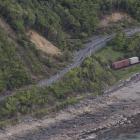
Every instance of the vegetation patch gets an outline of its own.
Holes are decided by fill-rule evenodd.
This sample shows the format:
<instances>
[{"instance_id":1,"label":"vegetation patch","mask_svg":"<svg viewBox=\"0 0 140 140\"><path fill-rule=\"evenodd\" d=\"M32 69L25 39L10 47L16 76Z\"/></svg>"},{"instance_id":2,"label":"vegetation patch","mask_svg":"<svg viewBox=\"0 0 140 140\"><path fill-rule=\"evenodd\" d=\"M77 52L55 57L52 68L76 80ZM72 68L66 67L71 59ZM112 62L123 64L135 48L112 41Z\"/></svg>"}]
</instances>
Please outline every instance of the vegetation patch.
<instances>
[{"instance_id":1,"label":"vegetation patch","mask_svg":"<svg viewBox=\"0 0 140 140\"><path fill-rule=\"evenodd\" d=\"M0 92L4 91L6 89L10 90L11 89L19 87L31 83L30 75L29 74L25 68L25 66L20 59L20 58L17 54L16 48L14 43L12 41L8 40L8 36L6 35L2 29L0 29Z\"/></svg>"},{"instance_id":2,"label":"vegetation patch","mask_svg":"<svg viewBox=\"0 0 140 140\"><path fill-rule=\"evenodd\" d=\"M112 63L113 62L118 61L124 59L125 59L136 56L139 57L140 57L140 52L139 54L140 48L140 34L137 34L130 38L126 37L124 33L122 32L118 32L116 36L112 41L108 43L108 47L107 47L103 49L99 52L96 55L96 57L100 59L105 63L107 63L110 67ZM114 70L114 74L117 78L118 76L118 80L124 78L128 77L133 74L140 71L140 65L138 64L119 70Z\"/></svg>"}]
</instances>

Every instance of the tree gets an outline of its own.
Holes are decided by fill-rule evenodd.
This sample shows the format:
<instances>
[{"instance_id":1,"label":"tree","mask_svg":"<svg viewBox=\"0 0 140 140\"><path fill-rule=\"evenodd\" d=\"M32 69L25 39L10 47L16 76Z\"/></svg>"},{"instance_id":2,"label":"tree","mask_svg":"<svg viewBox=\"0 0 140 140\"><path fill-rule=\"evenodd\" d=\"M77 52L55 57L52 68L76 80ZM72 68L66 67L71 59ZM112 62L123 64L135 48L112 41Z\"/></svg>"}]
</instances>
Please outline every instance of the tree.
<instances>
[{"instance_id":1,"label":"tree","mask_svg":"<svg viewBox=\"0 0 140 140\"><path fill-rule=\"evenodd\" d=\"M118 32L116 36L111 42L111 44L115 50L120 50L118 51L122 50L122 51L126 49L126 35L122 32Z\"/></svg>"}]
</instances>

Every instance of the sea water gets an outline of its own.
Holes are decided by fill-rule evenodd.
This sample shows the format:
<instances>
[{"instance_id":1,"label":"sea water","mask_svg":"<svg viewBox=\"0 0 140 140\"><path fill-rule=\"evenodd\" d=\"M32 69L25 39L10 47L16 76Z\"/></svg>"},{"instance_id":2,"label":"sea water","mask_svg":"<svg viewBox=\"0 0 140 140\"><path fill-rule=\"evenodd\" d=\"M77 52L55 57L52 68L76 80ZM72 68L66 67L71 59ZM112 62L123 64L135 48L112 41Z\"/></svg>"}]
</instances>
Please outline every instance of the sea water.
<instances>
[{"instance_id":1,"label":"sea water","mask_svg":"<svg viewBox=\"0 0 140 140\"><path fill-rule=\"evenodd\" d=\"M116 139L112 139L115 140L140 140L140 133L136 133L138 134L129 134L121 135Z\"/></svg>"}]
</instances>

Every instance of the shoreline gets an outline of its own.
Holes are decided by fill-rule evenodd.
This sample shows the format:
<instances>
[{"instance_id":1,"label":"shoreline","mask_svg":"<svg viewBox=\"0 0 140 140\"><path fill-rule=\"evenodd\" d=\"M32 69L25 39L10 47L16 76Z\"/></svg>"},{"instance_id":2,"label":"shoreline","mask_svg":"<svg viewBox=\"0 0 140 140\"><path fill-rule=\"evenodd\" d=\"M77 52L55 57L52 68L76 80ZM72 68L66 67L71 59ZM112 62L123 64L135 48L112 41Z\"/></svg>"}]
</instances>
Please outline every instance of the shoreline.
<instances>
[{"instance_id":1,"label":"shoreline","mask_svg":"<svg viewBox=\"0 0 140 140\"><path fill-rule=\"evenodd\" d=\"M99 135L98 139L113 140L114 138L116 139L121 137L119 136L124 136L130 138L134 135L136 135L140 134L140 113L136 115L135 115L126 119L128 120L125 124L121 125L121 124L117 127L113 127L107 130L105 130L98 132L98 137Z\"/></svg>"},{"instance_id":2,"label":"shoreline","mask_svg":"<svg viewBox=\"0 0 140 140\"><path fill-rule=\"evenodd\" d=\"M131 120L128 118L133 118L140 114L140 94L138 93L140 90L140 74L135 74L128 79L124 81L122 81L118 84L114 86L109 90L104 93L106 94L96 97L89 97L85 99L74 105L69 106L59 112L53 117L47 117L41 120L34 120L30 122L24 122L10 128L6 128L3 132L0 132L0 140L32 140L36 139L43 140L45 139L50 140L76 140L74 139L83 140L91 140L89 139L96 140L98 137L98 140L102 140L102 138L106 137L116 132L119 134L119 130L124 129L120 127L126 124L131 125Z\"/></svg>"}]
</instances>

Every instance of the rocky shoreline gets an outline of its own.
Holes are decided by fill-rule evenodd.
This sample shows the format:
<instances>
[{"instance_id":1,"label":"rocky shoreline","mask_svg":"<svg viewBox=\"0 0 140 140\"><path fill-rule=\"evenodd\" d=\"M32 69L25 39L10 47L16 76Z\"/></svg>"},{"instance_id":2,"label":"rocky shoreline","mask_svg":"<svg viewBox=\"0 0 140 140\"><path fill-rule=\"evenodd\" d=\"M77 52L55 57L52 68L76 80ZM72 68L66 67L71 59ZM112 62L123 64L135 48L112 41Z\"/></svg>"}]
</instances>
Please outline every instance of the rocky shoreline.
<instances>
[{"instance_id":1,"label":"rocky shoreline","mask_svg":"<svg viewBox=\"0 0 140 140\"><path fill-rule=\"evenodd\" d=\"M110 89L111 90L106 91L104 95L96 97L89 97L81 101L77 105L70 106L59 112L53 117L47 117L41 120L36 120L29 122L25 122L16 126L7 129L4 133L0 133L0 140L113 140L120 134L133 132L131 133L139 132L140 128L140 118L139 120L140 114L140 74L135 74L130 78L125 81L122 81L115 86Z\"/></svg>"},{"instance_id":2,"label":"rocky shoreline","mask_svg":"<svg viewBox=\"0 0 140 140\"><path fill-rule=\"evenodd\" d=\"M140 137L140 114L136 114L138 115L135 115L131 117L127 118L127 121L125 123L121 124L118 126L117 127L113 126L112 128L101 131L103 132L99 131L98 134L98 139L107 140L114 140L114 138L119 139L121 138L119 137L124 137L125 139L129 138L127 139L133 139L137 138L136 135L139 135Z\"/></svg>"}]
</instances>

